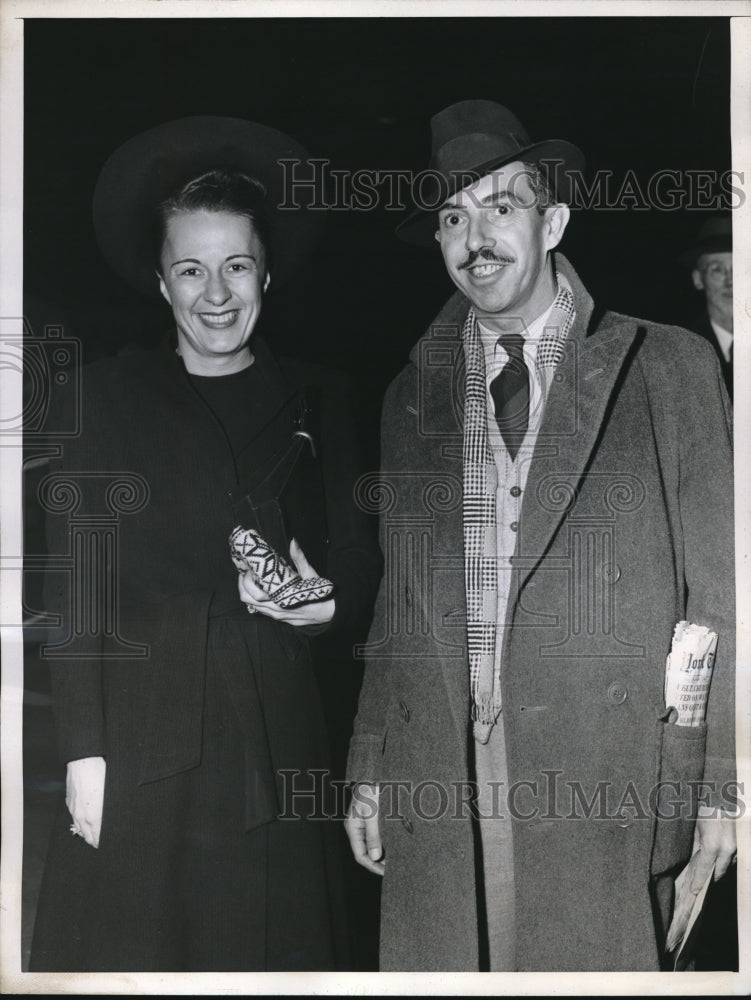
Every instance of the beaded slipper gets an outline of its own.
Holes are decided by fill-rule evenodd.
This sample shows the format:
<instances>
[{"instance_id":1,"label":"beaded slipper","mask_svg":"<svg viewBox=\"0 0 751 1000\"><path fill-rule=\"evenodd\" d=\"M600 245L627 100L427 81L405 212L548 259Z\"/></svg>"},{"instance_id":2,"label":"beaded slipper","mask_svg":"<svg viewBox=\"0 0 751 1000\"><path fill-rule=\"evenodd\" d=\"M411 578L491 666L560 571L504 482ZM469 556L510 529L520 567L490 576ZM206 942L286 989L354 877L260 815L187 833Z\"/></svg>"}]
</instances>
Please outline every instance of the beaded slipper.
<instances>
[{"instance_id":1,"label":"beaded slipper","mask_svg":"<svg viewBox=\"0 0 751 1000\"><path fill-rule=\"evenodd\" d=\"M321 577L303 579L295 569L253 529L245 529L238 526L231 534L229 540L232 559L235 566L241 572L251 570L254 574L258 584L271 599L282 608L292 608L303 604L328 598L334 592L333 582Z\"/></svg>"}]
</instances>

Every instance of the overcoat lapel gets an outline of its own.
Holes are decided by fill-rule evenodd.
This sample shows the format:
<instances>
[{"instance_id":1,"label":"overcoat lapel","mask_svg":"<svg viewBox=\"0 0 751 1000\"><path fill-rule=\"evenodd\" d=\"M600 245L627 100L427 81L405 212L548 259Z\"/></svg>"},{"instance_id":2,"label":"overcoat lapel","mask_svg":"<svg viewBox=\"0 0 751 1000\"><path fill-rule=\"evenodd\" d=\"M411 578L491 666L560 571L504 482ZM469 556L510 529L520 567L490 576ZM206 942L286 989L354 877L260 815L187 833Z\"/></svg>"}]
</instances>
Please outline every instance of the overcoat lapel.
<instances>
[{"instance_id":1,"label":"overcoat lapel","mask_svg":"<svg viewBox=\"0 0 751 1000\"><path fill-rule=\"evenodd\" d=\"M567 488L577 490L607 415L610 401L637 334L637 323L625 332L622 319L617 328L606 316L593 337L571 337L550 389L534 453L531 462L521 511L523 552L517 551L515 562L519 572L514 574L516 584L520 589L539 563L567 512L569 503L545 502L547 476L565 477ZM509 603L511 609L516 598L516 588L512 585Z\"/></svg>"},{"instance_id":2,"label":"overcoat lapel","mask_svg":"<svg viewBox=\"0 0 751 1000\"><path fill-rule=\"evenodd\" d=\"M274 399L274 404L266 413L256 413L253 421L249 425L249 437L254 441L258 438L279 412L295 394L296 390L285 377L278 363L264 342L259 336L252 341L252 348L255 359L255 363L259 365L271 390L269 396Z\"/></svg>"}]
</instances>

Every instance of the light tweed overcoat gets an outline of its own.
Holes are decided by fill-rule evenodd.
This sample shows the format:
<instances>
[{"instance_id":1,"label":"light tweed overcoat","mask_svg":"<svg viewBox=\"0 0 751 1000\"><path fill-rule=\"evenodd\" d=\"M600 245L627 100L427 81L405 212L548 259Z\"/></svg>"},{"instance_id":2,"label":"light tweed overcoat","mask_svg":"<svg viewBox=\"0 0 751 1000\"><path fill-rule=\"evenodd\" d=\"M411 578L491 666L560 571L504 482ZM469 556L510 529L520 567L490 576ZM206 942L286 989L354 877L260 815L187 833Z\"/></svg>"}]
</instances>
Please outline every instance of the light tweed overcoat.
<instances>
[{"instance_id":1,"label":"light tweed overcoat","mask_svg":"<svg viewBox=\"0 0 751 1000\"><path fill-rule=\"evenodd\" d=\"M513 805L518 970L646 970L659 968L675 876L692 852L691 781L710 780L725 802L733 798L734 742L733 688L734 618L732 452L729 403L714 353L702 339L684 330L597 310L566 258L556 254L555 265L572 283L577 314L564 359L556 370L524 492L503 650L502 684L510 795L500 794ZM384 404L381 477L366 490L368 503L380 510L386 571L368 644L366 673L350 752L349 779L382 783L381 826L387 863L382 895L381 968L385 970L477 970L476 859L465 789L471 766L461 501L463 365L461 333L469 302L457 292L413 350L410 363L391 385ZM667 720L663 693L665 662L675 625L681 618L712 627L720 637L706 725L680 728Z\"/></svg>"}]
</instances>

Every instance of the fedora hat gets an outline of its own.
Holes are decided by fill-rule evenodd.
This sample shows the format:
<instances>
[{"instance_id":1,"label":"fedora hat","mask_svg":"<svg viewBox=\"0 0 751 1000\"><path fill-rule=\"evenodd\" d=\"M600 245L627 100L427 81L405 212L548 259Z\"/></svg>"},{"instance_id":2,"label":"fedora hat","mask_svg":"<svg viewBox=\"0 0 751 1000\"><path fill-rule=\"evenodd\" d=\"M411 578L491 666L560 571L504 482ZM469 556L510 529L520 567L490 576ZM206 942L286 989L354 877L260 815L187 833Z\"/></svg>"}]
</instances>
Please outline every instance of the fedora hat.
<instances>
[{"instance_id":1,"label":"fedora hat","mask_svg":"<svg viewBox=\"0 0 751 1000\"><path fill-rule=\"evenodd\" d=\"M155 270L153 234L155 208L190 180L214 168L236 169L259 180L266 189L265 205L273 262L273 286L282 285L312 251L321 232L324 212L305 209L304 192L294 192L297 208L279 209L284 200L284 175L280 159L308 160L308 152L295 139L271 127L235 118L215 116L200 116L177 119L151 128L124 142L106 161L97 180L93 201L93 224L99 248L110 266L131 285L148 295L160 295Z\"/></svg>"},{"instance_id":2,"label":"fedora hat","mask_svg":"<svg viewBox=\"0 0 751 1000\"><path fill-rule=\"evenodd\" d=\"M584 155L576 146L564 140L551 139L533 143L516 116L507 108L495 102L486 100L466 100L452 105L435 115L431 121L432 142L428 176L433 183L421 188L421 204L396 228L397 235L406 242L421 246L433 245L436 224L435 213L442 203L457 191L507 163L520 160L537 164L542 170L559 201L571 201L570 171L583 171L585 163Z\"/></svg>"},{"instance_id":3,"label":"fedora hat","mask_svg":"<svg viewBox=\"0 0 751 1000\"><path fill-rule=\"evenodd\" d=\"M699 258L702 254L726 252L732 252L732 223L730 215L716 215L706 220L700 228L695 242L678 257L679 262L690 270L695 268Z\"/></svg>"}]
</instances>

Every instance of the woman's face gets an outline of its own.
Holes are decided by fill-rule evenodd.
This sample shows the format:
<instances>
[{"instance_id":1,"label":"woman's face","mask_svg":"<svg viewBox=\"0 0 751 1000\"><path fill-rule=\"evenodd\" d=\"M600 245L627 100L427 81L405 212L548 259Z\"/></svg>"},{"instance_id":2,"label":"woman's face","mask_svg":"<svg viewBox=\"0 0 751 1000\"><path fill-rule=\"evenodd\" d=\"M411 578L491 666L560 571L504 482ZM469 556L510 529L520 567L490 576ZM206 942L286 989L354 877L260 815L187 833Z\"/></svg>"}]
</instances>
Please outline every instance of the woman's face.
<instances>
[{"instance_id":1,"label":"woman's face","mask_svg":"<svg viewBox=\"0 0 751 1000\"><path fill-rule=\"evenodd\" d=\"M251 364L252 357L248 343L260 313L263 294L270 283L265 264L265 251L252 223L247 217L231 213L201 211L177 213L168 219L161 255L160 291L172 309L176 321L179 350L188 371L195 374L216 375L234 373Z\"/></svg>"}]
</instances>

